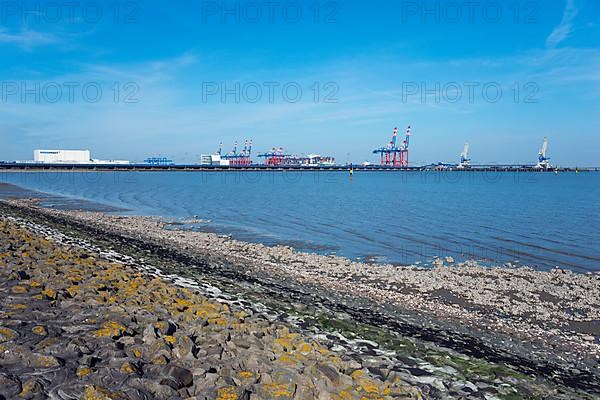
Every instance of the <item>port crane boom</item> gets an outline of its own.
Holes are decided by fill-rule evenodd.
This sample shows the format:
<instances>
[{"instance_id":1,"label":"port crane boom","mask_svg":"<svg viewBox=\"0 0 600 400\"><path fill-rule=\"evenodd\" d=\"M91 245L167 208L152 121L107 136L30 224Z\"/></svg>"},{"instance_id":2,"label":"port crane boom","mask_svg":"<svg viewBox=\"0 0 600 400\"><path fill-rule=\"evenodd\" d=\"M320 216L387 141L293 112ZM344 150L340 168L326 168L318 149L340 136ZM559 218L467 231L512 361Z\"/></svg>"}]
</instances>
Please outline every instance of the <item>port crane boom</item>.
<instances>
[{"instance_id":1,"label":"port crane boom","mask_svg":"<svg viewBox=\"0 0 600 400\"><path fill-rule=\"evenodd\" d=\"M394 128L392 139L386 146L373 150L373 154L379 154L381 159L381 166L402 167L408 167L409 146L411 133L410 125L406 131L406 136L401 145L399 147L397 143L398 128Z\"/></svg>"},{"instance_id":2,"label":"port crane boom","mask_svg":"<svg viewBox=\"0 0 600 400\"><path fill-rule=\"evenodd\" d=\"M548 156L547 158L548 142L548 138L546 137L545 136L544 141L542 147L539 152L538 157L538 163L535 168L542 169L547 169L550 167L549 162L550 158Z\"/></svg>"},{"instance_id":3,"label":"port crane boom","mask_svg":"<svg viewBox=\"0 0 600 400\"><path fill-rule=\"evenodd\" d=\"M458 166L458 168L462 169L467 168L470 166L470 161L471 161L468 157L469 148L469 144L465 143L463 150L463 151L460 156L460 162Z\"/></svg>"},{"instance_id":4,"label":"port crane boom","mask_svg":"<svg viewBox=\"0 0 600 400\"><path fill-rule=\"evenodd\" d=\"M234 166L250 166L252 163L251 157L252 147L252 140L246 140L244 147L241 151L238 152L238 143L239 142L235 141L233 149L229 153L222 155L222 159L229 161L229 165ZM219 146L219 150L217 154L221 156L223 144L222 146L222 142Z\"/></svg>"}]
</instances>

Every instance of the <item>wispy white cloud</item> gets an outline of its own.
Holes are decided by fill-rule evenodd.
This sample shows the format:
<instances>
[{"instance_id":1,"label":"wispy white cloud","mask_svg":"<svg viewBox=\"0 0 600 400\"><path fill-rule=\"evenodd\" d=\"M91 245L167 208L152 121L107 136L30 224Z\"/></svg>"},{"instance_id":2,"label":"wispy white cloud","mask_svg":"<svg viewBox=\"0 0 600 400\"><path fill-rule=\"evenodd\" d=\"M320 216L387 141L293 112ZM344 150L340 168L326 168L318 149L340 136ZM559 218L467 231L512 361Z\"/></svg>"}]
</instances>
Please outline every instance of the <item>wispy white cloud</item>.
<instances>
[{"instance_id":1,"label":"wispy white cloud","mask_svg":"<svg viewBox=\"0 0 600 400\"><path fill-rule=\"evenodd\" d=\"M560 23L552 32L547 38L546 43L547 47L552 48L556 47L565 40L566 40L573 30L573 22L579 11L575 4L575 0L567 0L565 10L563 14L562 19Z\"/></svg>"},{"instance_id":2,"label":"wispy white cloud","mask_svg":"<svg viewBox=\"0 0 600 400\"><path fill-rule=\"evenodd\" d=\"M5 29L0 28L0 43L13 44L20 46L26 49L30 49L33 47L44 45L55 44L60 41L58 37L50 33L44 32L40 32L27 29L17 33L13 33L9 32Z\"/></svg>"}]
</instances>

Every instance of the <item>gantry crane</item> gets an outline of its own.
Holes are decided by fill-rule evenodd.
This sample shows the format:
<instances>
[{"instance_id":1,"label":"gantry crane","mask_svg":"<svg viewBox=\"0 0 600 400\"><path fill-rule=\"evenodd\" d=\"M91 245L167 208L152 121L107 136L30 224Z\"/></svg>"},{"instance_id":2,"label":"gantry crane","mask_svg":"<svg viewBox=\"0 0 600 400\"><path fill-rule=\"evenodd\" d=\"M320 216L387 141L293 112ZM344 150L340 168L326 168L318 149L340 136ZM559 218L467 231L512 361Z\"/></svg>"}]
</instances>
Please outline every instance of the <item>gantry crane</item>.
<instances>
[{"instance_id":1,"label":"gantry crane","mask_svg":"<svg viewBox=\"0 0 600 400\"><path fill-rule=\"evenodd\" d=\"M542 147L539 152L538 157L538 162L536 166L537 169L546 169L550 168L550 166L549 162L550 158L548 156L547 158L548 142L548 138L546 137L545 136L544 141Z\"/></svg>"},{"instance_id":2,"label":"gantry crane","mask_svg":"<svg viewBox=\"0 0 600 400\"><path fill-rule=\"evenodd\" d=\"M408 165L409 148L411 132L410 125L406 131L406 136L401 146L397 146L397 140L398 128L394 128L392 139L387 146L373 150L373 154L379 154L380 156L382 166L402 167L407 167Z\"/></svg>"},{"instance_id":3,"label":"gantry crane","mask_svg":"<svg viewBox=\"0 0 600 400\"><path fill-rule=\"evenodd\" d=\"M465 143L463 150L463 151L460 156L460 162L457 167L457 168L462 169L469 168L470 166L470 161L471 161L468 157L469 148L469 144Z\"/></svg>"},{"instance_id":4,"label":"gantry crane","mask_svg":"<svg viewBox=\"0 0 600 400\"><path fill-rule=\"evenodd\" d=\"M232 150L227 154L222 156L222 158L230 161L230 165L237 166L248 166L252 164L251 158L252 144L252 140L246 140L245 145L242 151L238 153L238 142L236 141ZM220 145L218 154L220 155L222 151L222 142Z\"/></svg>"},{"instance_id":5,"label":"gantry crane","mask_svg":"<svg viewBox=\"0 0 600 400\"><path fill-rule=\"evenodd\" d=\"M280 149L272 148L271 152L266 152L258 155L258 157L265 158L265 165L272 166L279 166L283 164L286 157L290 157L290 155L285 153L283 147L278 148Z\"/></svg>"}]
</instances>

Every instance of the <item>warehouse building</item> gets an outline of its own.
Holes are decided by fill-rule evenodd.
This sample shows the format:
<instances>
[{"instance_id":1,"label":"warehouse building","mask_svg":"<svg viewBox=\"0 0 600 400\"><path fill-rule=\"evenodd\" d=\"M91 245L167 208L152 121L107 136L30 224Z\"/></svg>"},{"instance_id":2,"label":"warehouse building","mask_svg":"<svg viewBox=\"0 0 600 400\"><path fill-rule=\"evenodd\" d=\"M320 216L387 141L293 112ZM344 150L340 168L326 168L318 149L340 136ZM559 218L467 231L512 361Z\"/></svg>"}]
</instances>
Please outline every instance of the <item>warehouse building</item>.
<instances>
[{"instance_id":1,"label":"warehouse building","mask_svg":"<svg viewBox=\"0 0 600 400\"><path fill-rule=\"evenodd\" d=\"M34 150L34 163L53 164L90 164L113 165L126 165L131 163L127 160L108 160L92 159L89 150Z\"/></svg>"},{"instance_id":2,"label":"warehouse building","mask_svg":"<svg viewBox=\"0 0 600 400\"><path fill-rule=\"evenodd\" d=\"M91 163L91 158L89 150L34 150L34 161L37 163L68 163L72 164L83 163Z\"/></svg>"}]
</instances>

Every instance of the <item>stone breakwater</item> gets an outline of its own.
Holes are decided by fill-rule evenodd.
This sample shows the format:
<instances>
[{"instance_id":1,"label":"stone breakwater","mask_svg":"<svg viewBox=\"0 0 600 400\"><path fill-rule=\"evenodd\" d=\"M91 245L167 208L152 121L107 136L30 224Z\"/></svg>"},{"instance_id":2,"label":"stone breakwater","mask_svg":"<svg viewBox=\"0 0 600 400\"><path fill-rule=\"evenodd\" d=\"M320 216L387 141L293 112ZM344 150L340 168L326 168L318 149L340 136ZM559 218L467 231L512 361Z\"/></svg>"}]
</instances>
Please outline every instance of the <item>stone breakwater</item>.
<instances>
[{"instance_id":1,"label":"stone breakwater","mask_svg":"<svg viewBox=\"0 0 600 400\"><path fill-rule=\"evenodd\" d=\"M397 377L382 381L355 361L331 350L313 339L292 331L286 326L206 298L189 288L172 285L164 280L123 264L107 261L76 247L62 246L24 229L12 219L1 219L0 224L0 290L3 300L0 306L0 398L119 399L172 398L249 399L302 399L419 398L422 394Z\"/></svg>"}]
</instances>

